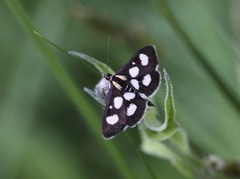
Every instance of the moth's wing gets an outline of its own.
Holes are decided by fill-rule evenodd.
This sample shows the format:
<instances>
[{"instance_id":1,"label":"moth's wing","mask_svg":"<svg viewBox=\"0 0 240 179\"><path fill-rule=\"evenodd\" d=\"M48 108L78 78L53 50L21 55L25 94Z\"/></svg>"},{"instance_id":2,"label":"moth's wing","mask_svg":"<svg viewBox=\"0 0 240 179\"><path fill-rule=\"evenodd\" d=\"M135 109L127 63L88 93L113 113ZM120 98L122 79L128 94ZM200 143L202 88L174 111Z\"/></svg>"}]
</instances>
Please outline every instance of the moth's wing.
<instances>
[{"instance_id":1,"label":"moth's wing","mask_svg":"<svg viewBox=\"0 0 240 179\"><path fill-rule=\"evenodd\" d=\"M129 61L129 62L124 65L117 73L117 74L121 74L131 77L129 73L129 69L133 67L134 66L140 66L142 70L143 68L144 70L145 71L141 70L139 73L139 75L145 74L145 72L150 72L155 69L158 65L158 59L155 47L153 46L147 46L145 47L144 47L135 53L135 54ZM139 55L142 54L146 55L149 59L149 63L147 65L143 66L141 65L141 61ZM135 65L132 63L136 63Z\"/></svg>"},{"instance_id":2,"label":"moth's wing","mask_svg":"<svg viewBox=\"0 0 240 179\"><path fill-rule=\"evenodd\" d=\"M152 97L150 96L156 95L154 94L158 91L160 84L161 80L160 73L159 71L152 71L152 72L145 75L140 76L135 79L139 82L138 83L139 89L136 90L141 94L143 94L147 96L148 97ZM130 79L130 83L134 88L134 84L136 88L136 82L133 78L131 81Z\"/></svg>"},{"instance_id":3,"label":"moth's wing","mask_svg":"<svg viewBox=\"0 0 240 179\"><path fill-rule=\"evenodd\" d=\"M103 137L106 139L110 139L120 132L125 128L127 124L127 120L126 116L124 100L122 97L121 91L116 88L115 88L112 84L109 91L109 93L102 121L102 129ZM121 100L117 102L119 104L116 104L116 100L114 99L118 99L115 97L121 97L122 99L122 103ZM121 106L120 104L121 102Z\"/></svg>"},{"instance_id":4,"label":"moth's wing","mask_svg":"<svg viewBox=\"0 0 240 179\"><path fill-rule=\"evenodd\" d=\"M127 126L132 127L133 127L140 123L144 116L144 115L146 112L148 105L147 106L148 100L143 98L138 94L135 94L135 97L132 99L130 100L126 100L125 98L125 107L127 122ZM130 92L127 92L124 94L128 93L132 93Z\"/></svg>"},{"instance_id":5,"label":"moth's wing","mask_svg":"<svg viewBox=\"0 0 240 179\"><path fill-rule=\"evenodd\" d=\"M102 121L102 132L105 139L110 139L112 138L127 127L133 127L140 123L143 118L145 113L146 113L148 100L143 98L138 94L131 92L120 91L112 85L109 94ZM131 97L130 99L128 95L132 96Z\"/></svg>"},{"instance_id":6,"label":"moth's wing","mask_svg":"<svg viewBox=\"0 0 240 179\"><path fill-rule=\"evenodd\" d=\"M127 77L127 81L140 93L144 94L146 97L154 95L157 90L158 90L160 83L160 73L158 69L158 59L156 51L154 46L146 46L138 51L131 59L131 60L120 69L116 75L122 75Z\"/></svg>"}]
</instances>

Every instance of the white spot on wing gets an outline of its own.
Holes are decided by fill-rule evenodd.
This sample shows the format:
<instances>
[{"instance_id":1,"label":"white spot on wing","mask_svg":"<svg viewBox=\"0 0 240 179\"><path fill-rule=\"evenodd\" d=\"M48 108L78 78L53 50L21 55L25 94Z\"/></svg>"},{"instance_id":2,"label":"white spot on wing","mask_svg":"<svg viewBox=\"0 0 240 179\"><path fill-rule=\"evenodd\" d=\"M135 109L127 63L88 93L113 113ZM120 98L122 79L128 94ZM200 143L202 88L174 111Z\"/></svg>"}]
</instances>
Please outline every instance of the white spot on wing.
<instances>
[{"instance_id":1,"label":"white spot on wing","mask_svg":"<svg viewBox=\"0 0 240 179\"><path fill-rule=\"evenodd\" d=\"M123 98L121 97L115 97L114 100L114 106L117 110L118 109L122 106L123 102Z\"/></svg>"},{"instance_id":2,"label":"white spot on wing","mask_svg":"<svg viewBox=\"0 0 240 179\"><path fill-rule=\"evenodd\" d=\"M130 104L128 108L127 109L127 116L130 116L134 114L137 108L138 107L134 104Z\"/></svg>"},{"instance_id":3,"label":"white spot on wing","mask_svg":"<svg viewBox=\"0 0 240 179\"><path fill-rule=\"evenodd\" d=\"M149 61L149 59L147 55L141 53L139 56L139 57L141 61L142 66L144 66L148 65Z\"/></svg>"},{"instance_id":4,"label":"white spot on wing","mask_svg":"<svg viewBox=\"0 0 240 179\"><path fill-rule=\"evenodd\" d=\"M136 77L139 73L139 68L137 67L131 67L133 68L129 69L129 73L131 77Z\"/></svg>"},{"instance_id":5,"label":"white spot on wing","mask_svg":"<svg viewBox=\"0 0 240 179\"><path fill-rule=\"evenodd\" d=\"M109 108L112 109L112 105L110 105Z\"/></svg>"},{"instance_id":6,"label":"white spot on wing","mask_svg":"<svg viewBox=\"0 0 240 179\"><path fill-rule=\"evenodd\" d=\"M148 86L151 82L151 76L148 74L144 76L142 81L143 85Z\"/></svg>"},{"instance_id":7,"label":"white spot on wing","mask_svg":"<svg viewBox=\"0 0 240 179\"><path fill-rule=\"evenodd\" d=\"M133 87L138 90L139 89L139 85L138 80L134 79L133 78L130 82Z\"/></svg>"},{"instance_id":8,"label":"white spot on wing","mask_svg":"<svg viewBox=\"0 0 240 179\"><path fill-rule=\"evenodd\" d=\"M136 94L135 94L131 92L127 92L123 95L125 99L129 101L130 100L135 98Z\"/></svg>"},{"instance_id":9,"label":"white spot on wing","mask_svg":"<svg viewBox=\"0 0 240 179\"><path fill-rule=\"evenodd\" d=\"M114 114L114 115L106 117L106 120L108 124L113 125L117 123L119 119L118 115L116 114Z\"/></svg>"}]
</instances>

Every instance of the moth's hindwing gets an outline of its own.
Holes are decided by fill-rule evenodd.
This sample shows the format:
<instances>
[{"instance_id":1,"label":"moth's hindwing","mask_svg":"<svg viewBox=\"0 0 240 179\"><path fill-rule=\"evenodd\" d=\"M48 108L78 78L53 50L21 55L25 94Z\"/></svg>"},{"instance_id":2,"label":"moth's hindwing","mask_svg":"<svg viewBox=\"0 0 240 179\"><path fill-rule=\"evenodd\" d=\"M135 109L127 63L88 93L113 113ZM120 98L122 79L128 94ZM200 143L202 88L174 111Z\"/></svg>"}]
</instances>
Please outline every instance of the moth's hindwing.
<instances>
[{"instance_id":1,"label":"moth's hindwing","mask_svg":"<svg viewBox=\"0 0 240 179\"><path fill-rule=\"evenodd\" d=\"M121 91L116 88L113 85L111 91L110 89L109 98L104 113L102 127L103 134L104 138L109 139L110 139L127 127L133 127L137 125L141 120L146 112L148 100L141 97L140 95L133 92L129 92Z\"/></svg>"},{"instance_id":2,"label":"moth's hindwing","mask_svg":"<svg viewBox=\"0 0 240 179\"><path fill-rule=\"evenodd\" d=\"M137 94L130 92L126 92L122 95L124 96L125 104L126 104L125 107L127 122L127 126L132 127L133 127L140 123L147 109L147 106L148 100L143 98L138 94Z\"/></svg>"}]
</instances>

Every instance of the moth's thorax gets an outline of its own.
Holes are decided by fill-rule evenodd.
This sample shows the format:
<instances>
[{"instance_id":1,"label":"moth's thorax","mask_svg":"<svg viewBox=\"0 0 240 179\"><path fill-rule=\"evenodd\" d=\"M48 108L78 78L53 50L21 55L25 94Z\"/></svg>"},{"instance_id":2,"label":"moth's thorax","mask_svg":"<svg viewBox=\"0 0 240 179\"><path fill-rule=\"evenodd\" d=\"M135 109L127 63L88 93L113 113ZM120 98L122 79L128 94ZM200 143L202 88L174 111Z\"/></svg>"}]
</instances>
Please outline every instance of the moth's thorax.
<instances>
[{"instance_id":1,"label":"moth's thorax","mask_svg":"<svg viewBox=\"0 0 240 179\"><path fill-rule=\"evenodd\" d=\"M112 79L112 83L115 87L121 91L127 92L131 92L136 93L136 90L132 87L133 86L128 83L130 82L128 82L126 77L121 75L114 75Z\"/></svg>"},{"instance_id":2,"label":"moth's thorax","mask_svg":"<svg viewBox=\"0 0 240 179\"><path fill-rule=\"evenodd\" d=\"M107 78L108 82L109 80L111 84L119 90L125 90L130 88L129 84L127 82L127 77L122 75L117 75L107 74L105 75L104 76L106 80Z\"/></svg>"}]
</instances>

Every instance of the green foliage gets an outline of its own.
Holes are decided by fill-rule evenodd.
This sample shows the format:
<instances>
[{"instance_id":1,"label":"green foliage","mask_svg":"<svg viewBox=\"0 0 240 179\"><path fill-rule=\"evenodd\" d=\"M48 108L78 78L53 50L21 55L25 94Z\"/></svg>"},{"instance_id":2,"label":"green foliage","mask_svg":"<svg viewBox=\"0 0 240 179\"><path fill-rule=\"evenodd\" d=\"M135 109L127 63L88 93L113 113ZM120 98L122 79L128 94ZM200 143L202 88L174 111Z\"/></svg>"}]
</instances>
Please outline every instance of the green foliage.
<instances>
[{"instance_id":1,"label":"green foliage","mask_svg":"<svg viewBox=\"0 0 240 179\"><path fill-rule=\"evenodd\" d=\"M238 24L239 8L238 1L201 1L177 0L169 1L165 0L141 1L135 1L85 0L81 1L55 0L28 1L6 0L0 2L1 15L0 20L1 29L0 92L0 178L12 179L19 178L45 178L150 178L184 178L198 175L201 179L210 175L206 171L213 166L213 172L235 175L240 157L240 145L239 141L240 131L239 56L236 52L239 36ZM165 106L160 106L164 101L165 91L162 87L154 98L155 108L151 108L147 115L146 126L140 125L140 136L137 128L125 130L127 134L134 144L127 140L125 135L121 135L108 142L102 138L101 131L102 106L92 100L84 91L84 87L92 88L99 80L98 76L81 61L74 60L65 52L71 49L82 52L91 56L79 55L93 65L99 64L99 69L103 74L107 68L100 62L96 62L92 57L106 61L107 47L107 39L110 34L111 38L109 56L109 65L114 69L118 69L130 59L137 49L149 44L153 44L157 47L160 61L160 68L166 68L171 77L171 82L174 87L174 103L171 99L171 84L166 82L168 101ZM63 49L64 53L46 43L46 39L53 42ZM214 160L202 160L207 154L215 154ZM160 123L160 115L164 109L168 116L164 116L164 122ZM38 36L35 32L41 33L47 39ZM144 152L140 157L139 144ZM170 107L174 104L176 112ZM155 157L148 157L147 153Z\"/></svg>"}]
</instances>

